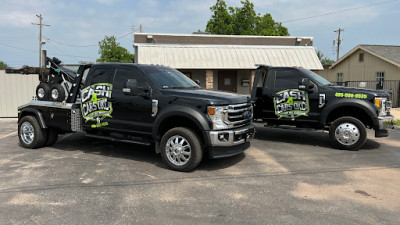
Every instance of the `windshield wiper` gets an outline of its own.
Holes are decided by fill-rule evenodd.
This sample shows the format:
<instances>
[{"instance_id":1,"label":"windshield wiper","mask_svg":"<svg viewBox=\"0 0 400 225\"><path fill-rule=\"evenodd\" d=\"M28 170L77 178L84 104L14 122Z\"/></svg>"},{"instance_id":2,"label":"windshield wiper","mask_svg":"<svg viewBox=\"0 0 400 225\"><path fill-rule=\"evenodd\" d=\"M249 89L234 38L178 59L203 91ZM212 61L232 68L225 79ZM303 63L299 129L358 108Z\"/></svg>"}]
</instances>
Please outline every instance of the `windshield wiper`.
<instances>
[{"instance_id":1,"label":"windshield wiper","mask_svg":"<svg viewBox=\"0 0 400 225\"><path fill-rule=\"evenodd\" d=\"M182 89L186 87L174 86L170 86L172 87L166 86L164 86L163 89Z\"/></svg>"},{"instance_id":2,"label":"windshield wiper","mask_svg":"<svg viewBox=\"0 0 400 225\"><path fill-rule=\"evenodd\" d=\"M164 86L163 89L189 89L200 88L197 86L192 86L186 87L178 86L174 86L168 87L170 86Z\"/></svg>"}]
</instances>

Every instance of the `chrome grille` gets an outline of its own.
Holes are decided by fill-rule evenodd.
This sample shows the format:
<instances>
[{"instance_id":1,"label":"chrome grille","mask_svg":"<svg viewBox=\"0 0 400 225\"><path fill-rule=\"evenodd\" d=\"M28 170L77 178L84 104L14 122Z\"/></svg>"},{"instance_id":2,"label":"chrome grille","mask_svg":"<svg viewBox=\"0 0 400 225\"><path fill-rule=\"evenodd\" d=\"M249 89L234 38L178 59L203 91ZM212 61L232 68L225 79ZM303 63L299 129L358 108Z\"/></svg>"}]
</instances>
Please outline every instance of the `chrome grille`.
<instances>
[{"instance_id":1,"label":"chrome grille","mask_svg":"<svg viewBox=\"0 0 400 225\"><path fill-rule=\"evenodd\" d=\"M248 125L251 121L253 117L253 108L251 104L245 103L244 104L230 105L229 106L227 111L228 115L227 114L228 121L228 125L231 127L238 127L246 125Z\"/></svg>"},{"instance_id":2,"label":"chrome grille","mask_svg":"<svg viewBox=\"0 0 400 225\"><path fill-rule=\"evenodd\" d=\"M386 101L385 104L385 110L386 112L390 112L390 111L392 107L392 101Z\"/></svg>"}]
</instances>

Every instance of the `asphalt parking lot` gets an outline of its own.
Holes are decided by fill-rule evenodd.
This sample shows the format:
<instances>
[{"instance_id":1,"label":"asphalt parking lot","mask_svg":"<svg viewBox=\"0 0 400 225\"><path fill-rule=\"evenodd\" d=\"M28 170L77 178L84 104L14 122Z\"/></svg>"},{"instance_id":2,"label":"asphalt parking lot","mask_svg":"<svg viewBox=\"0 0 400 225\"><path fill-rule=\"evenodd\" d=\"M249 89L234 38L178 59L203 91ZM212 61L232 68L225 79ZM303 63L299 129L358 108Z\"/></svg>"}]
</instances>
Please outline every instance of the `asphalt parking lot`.
<instances>
[{"instance_id":1,"label":"asphalt parking lot","mask_svg":"<svg viewBox=\"0 0 400 225\"><path fill-rule=\"evenodd\" d=\"M25 149L19 145L16 130L16 119L0 119L0 224L210 224L400 224L400 130L391 130L389 138L375 139L371 130L366 145L359 151L343 151L332 148L327 133L259 128L251 148L244 153L231 158L203 161L198 169L189 173L176 172L166 169L159 156L150 149L142 146L110 142L86 137L81 133L62 135L54 146L35 150Z\"/></svg>"}]
</instances>

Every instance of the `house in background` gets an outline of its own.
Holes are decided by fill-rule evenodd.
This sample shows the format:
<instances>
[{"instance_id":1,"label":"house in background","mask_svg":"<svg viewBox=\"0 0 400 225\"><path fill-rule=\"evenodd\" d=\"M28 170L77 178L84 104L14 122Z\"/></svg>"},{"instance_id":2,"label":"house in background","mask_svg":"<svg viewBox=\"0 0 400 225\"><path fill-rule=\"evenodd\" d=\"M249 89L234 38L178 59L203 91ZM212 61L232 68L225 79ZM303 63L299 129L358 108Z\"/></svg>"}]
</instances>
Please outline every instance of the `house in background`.
<instances>
[{"instance_id":1,"label":"house in background","mask_svg":"<svg viewBox=\"0 0 400 225\"><path fill-rule=\"evenodd\" d=\"M400 80L400 46L376 45L358 45L342 57L336 62L321 74L323 76L332 82L355 81L369 81L392 80Z\"/></svg>"},{"instance_id":2,"label":"house in background","mask_svg":"<svg viewBox=\"0 0 400 225\"><path fill-rule=\"evenodd\" d=\"M344 86L364 88L392 90L393 94L393 107L399 107L400 103L399 94L400 96L400 46L384 45L358 45L342 57L327 69L318 73L330 81Z\"/></svg>"},{"instance_id":3,"label":"house in background","mask_svg":"<svg viewBox=\"0 0 400 225\"><path fill-rule=\"evenodd\" d=\"M158 64L168 66L177 69L194 80L199 80L202 87L209 89L214 89L230 91L248 95L255 74L256 64L265 64L273 66L287 66L291 67L296 66L306 68L312 70L321 70L323 69L313 46L313 38L307 37L286 37L230 35L186 34L162 34L136 33L134 38L135 58L135 63L148 64Z\"/></svg>"}]
</instances>

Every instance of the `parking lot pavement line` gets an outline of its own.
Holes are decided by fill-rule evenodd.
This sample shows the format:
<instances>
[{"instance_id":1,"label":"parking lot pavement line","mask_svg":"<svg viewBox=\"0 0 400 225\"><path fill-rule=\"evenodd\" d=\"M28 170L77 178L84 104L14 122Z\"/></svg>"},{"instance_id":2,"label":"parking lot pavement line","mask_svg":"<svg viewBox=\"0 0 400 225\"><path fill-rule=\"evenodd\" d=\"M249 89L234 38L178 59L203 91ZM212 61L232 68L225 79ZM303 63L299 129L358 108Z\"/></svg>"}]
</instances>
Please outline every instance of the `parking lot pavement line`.
<instances>
[{"instance_id":1,"label":"parking lot pavement line","mask_svg":"<svg viewBox=\"0 0 400 225\"><path fill-rule=\"evenodd\" d=\"M11 136L18 133L17 132L17 131L10 133L6 135L0 137L0 139L1 139Z\"/></svg>"}]
</instances>

